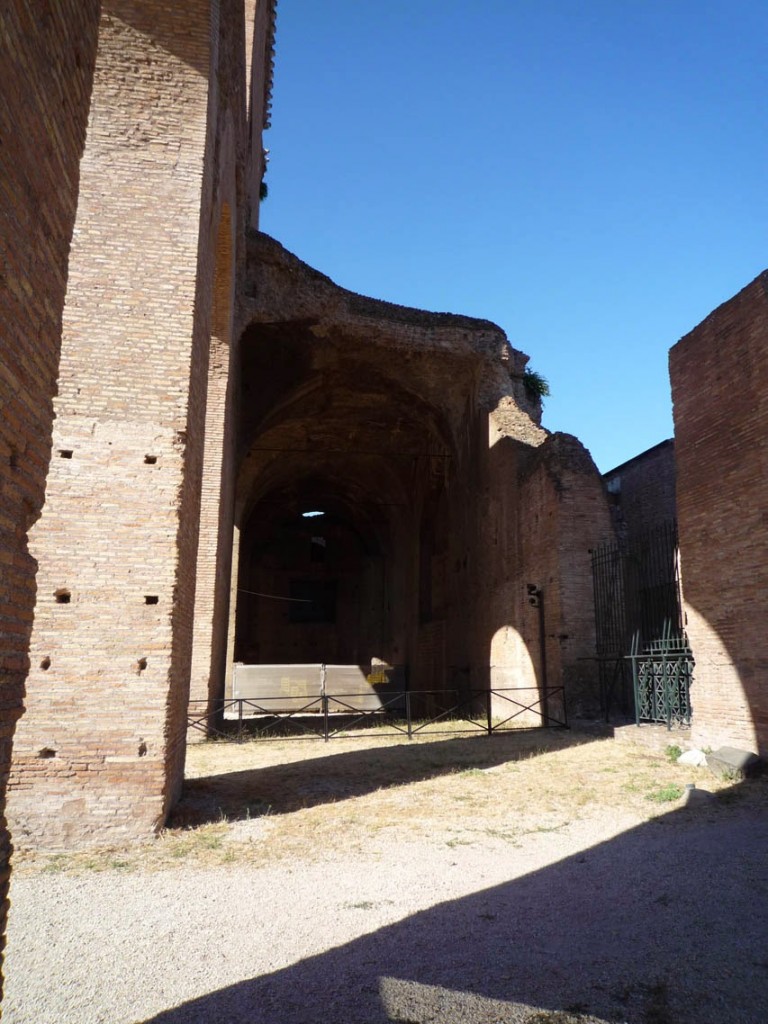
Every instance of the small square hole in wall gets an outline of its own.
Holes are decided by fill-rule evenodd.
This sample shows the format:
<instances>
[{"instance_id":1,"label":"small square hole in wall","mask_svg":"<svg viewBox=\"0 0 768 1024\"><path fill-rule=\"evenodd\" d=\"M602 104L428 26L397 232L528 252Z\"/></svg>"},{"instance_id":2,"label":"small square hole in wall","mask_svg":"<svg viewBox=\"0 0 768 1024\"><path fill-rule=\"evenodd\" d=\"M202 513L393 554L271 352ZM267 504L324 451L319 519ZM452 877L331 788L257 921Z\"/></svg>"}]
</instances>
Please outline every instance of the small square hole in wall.
<instances>
[{"instance_id":1,"label":"small square hole in wall","mask_svg":"<svg viewBox=\"0 0 768 1024\"><path fill-rule=\"evenodd\" d=\"M59 589L54 592L54 595L57 603L64 604L70 603L71 599L71 592L67 589Z\"/></svg>"},{"instance_id":2,"label":"small square hole in wall","mask_svg":"<svg viewBox=\"0 0 768 1024\"><path fill-rule=\"evenodd\" d=\"M146 605L156 605L159 603L159 599L158 595L145 595L144 600Z\"/></svg>"},{"instance_id":3,"label":"small square hole in wall","mask_svg":"<svg viewBox=\"0 0 768 1024\"><path fill-rule=\"evenodd\" d=\"M50 657L46 656L41 660L40 665L41 670L46 671L51 667L51 661Z\"/></svg>"},{"instance_id":4,"label":"small square hole in wall","mask_svg":"<svg viewBox=\"0 0 768 1024\"><path fill-rule=\"evenodd\" d=\"M19 461L18 460L18 452L14 449L12 449L9 454L8 461L9 466L12 470L18 468Z\"/></svg>"},{"instance_id":5,"label":"small square hole in wall","mask_svg":"<svg viewBox=\"0 0 768 1024\"><path fill-rule=\"evenodd\" d=\"M73 450L63 449L58 451L59 457L63 459L72 459L73 455Z\"/></svg>"},{"instance_id":6,"label":"small square hole in wall","mask_svg":"<svg viewBox=\"0 0 768 1024\"><path fill-rule=\"evenodd\" d=\"M148 465L155 465L157 462L157 456L148 454L144 456L144 463Z\"/></svg>"}]
</instances>

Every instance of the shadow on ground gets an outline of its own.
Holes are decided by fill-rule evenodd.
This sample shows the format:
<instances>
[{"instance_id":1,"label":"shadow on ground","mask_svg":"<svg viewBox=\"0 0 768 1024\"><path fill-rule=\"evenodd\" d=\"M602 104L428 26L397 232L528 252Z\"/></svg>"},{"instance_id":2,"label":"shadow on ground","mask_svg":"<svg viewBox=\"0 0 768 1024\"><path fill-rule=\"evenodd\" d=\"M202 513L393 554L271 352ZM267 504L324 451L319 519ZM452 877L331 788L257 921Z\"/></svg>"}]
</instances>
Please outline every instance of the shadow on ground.
<instances>
[{"instance_id":1,"label":"shadow on ground","mask_svg":"<svg viewBox=\"0 0 768 1024\"><path fill-rule=\"evenodd\" d=\"M764 1024L768 1005L768 877L765 869L768 829L765 781L755 781L726 790L726 796L676 811L517 880L439 905L287 968L225 988L152 1018L152 1024L185 1024L224 1021L234 1024L383 1024L393 1021L421 1024L567 1024L594 1020L638 1024Z\"/></svg>"},{"instance_id":2,"label":"shadow on ground","mask_svg":"<svg viewBox=\"0 0 768 1024\"><path fill-rule=\"evenodd\" d=\"M604 727L593 732L564 730L531 730L456 738L434 743L419 743L341 751L330 744L328 756L186 780L182 797L173 812L169 827L189 827L226 819L231 821L249 819L265 814L281 814L362 795L389 787L404 785L470 769L485 769L533 756L542 751L556 750L593 741L608 734Z\"/></svg>"}]
</instances>

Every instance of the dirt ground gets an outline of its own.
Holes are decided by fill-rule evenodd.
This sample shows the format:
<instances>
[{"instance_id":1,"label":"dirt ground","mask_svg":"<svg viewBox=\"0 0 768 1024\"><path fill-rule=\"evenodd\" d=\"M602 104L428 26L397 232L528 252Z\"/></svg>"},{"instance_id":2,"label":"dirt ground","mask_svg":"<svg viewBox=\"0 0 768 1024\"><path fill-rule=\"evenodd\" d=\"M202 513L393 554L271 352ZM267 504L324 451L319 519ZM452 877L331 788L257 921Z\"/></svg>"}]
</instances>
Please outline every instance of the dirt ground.
<instances>
[{"instance_id":1,"label":"dirt ground","mask_svg":"<svg viewBox=\"0 0 768 1024\"><path fill-rule=\"evenodd\" d=\"M362 853L383 839L427 837L450 846L479 844L489 836L513 845L531 833L554 833L580 821L608 816L614 824L630 827L684 806L686 786L692 784L721 802L762 800L762 788L735 789L731 781L716 778L708 769L676 765L675 733L670 733L668 748L655 751L630 743L618 743L600 730L530 730L487 735L480 733L423 734L409 741L405 736L380 735L379 731L326 741L312 738L197 743L188 747L185 792L168 827L150 844L132 844L91 853L17 857L16 871L153 870L183 861L206 866L246 861L255 865L298 859L312 861L355 849ZM255 818L262 827L254 834Z\"/></svg>"},{"instance_id":2,"label":"dirt ground","mask_svg":"<svg viewBox=\"0 0 768 1024\"><path fill-rule=\"evenodd\" d=\"M677 765L674 732L654 751L587 730L486 735L449 734L408 740L375 733L350 739L198 744L189 747L186 792L169 827L153 840L88 853L16 858L12 881L3 1019L11 1024L591 1024L765 1024L768 987L765 929L768 907L765 850L768 846L768 782L717 780L708 770Z\"/></svg>"}]
</instances>

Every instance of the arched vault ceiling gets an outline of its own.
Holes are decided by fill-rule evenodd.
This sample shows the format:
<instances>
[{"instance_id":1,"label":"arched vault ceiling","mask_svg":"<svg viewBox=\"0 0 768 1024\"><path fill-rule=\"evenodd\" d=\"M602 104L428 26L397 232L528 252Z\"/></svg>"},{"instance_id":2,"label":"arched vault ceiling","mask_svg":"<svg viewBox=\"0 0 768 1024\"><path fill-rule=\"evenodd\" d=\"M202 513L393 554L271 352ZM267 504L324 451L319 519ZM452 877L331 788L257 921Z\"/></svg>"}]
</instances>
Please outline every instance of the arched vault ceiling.
<instances>
[{"instance_id":1,"label":"arched vault ceiling","mask_svg":"<svg viewBox=\"0 0 768 1024\"><path fill-rule=\"evenodd\" d=\"M322 479L346 493L384 491L398 501L417 492L422 495L445 480L462 457L478 415L505 402L514 406L513 423L540 433L526 415L522 374L528 357L510 347L502 330L488 321L447 314L433 314L354 295L307 266L266 235L250 234L243 308L247 325L239 343L238 504L241 510L293 481Z\"/></svg>"},{"instance_id":2,"label":"arched vault ceiling","mask_svg":"<svg viewBox=\"0 0 768 1024\"><path fill-rule=\"evenodd\" d=\"M241 419L239 448L241 455L251 448L256 438L287 419L314 421L314 431L321 429L321 421L330 416L338 422L345 418L359 433L377 426L400 433L408 422L443 446L455 444L465 420L477 404L478 363L465 355L445 357L423 352L395 354L360 343L347 342L335 335L317 338L304 325L287 323L265 327L253 324L241 338ZM330 421L327 430L335 430Z\"/></svg>"}]
</instances>

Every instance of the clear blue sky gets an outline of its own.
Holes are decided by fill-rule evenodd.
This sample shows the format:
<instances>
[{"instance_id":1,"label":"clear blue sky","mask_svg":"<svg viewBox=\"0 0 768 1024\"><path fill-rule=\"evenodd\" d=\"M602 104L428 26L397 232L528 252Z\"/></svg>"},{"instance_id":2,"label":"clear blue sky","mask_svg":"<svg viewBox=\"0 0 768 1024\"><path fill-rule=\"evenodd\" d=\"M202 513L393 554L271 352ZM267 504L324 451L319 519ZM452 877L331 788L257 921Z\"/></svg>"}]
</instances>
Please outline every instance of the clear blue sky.
<instances>
[{"instance_id":1,"label":"clear blue sky","mask_svg":"<svg viewBox=\"0 0 768 1024\"><path fill-rule=\"evenodd\" d=\"M578 435L603 472L673 434L666 354L673 343L768 266L768 42L768 3L764 0L279 0L272 128L264 137L271 154L261 227L338 283L363 294L428 309L463 313L495 320L551 384L543 426Z\"/></svg>"}]
</instances>

